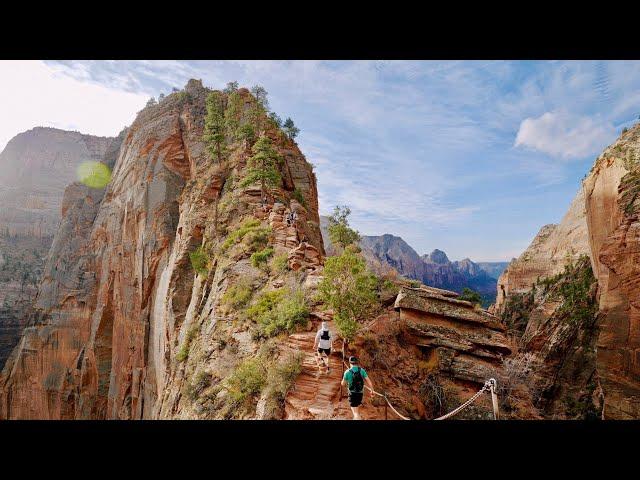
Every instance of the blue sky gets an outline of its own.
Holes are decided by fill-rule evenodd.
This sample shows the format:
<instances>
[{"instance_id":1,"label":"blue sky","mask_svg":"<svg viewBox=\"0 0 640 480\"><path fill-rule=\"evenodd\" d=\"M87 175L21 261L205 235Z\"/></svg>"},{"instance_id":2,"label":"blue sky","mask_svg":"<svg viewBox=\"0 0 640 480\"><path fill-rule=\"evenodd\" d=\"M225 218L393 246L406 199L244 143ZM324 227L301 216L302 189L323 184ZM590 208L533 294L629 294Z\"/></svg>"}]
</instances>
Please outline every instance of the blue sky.
<instances>
[{"instance_id":1,"label":"blue sky","mask_svg":"<svg viewBox=\"0 0 640 480\"><path fill-rule=\"evenodd\" d=\"M0 61L0 84L13 81L12 98L33 94L34 88L71 106L20 114L24 121L0 126L0 148L29 121L98 134L116 134L125 123L129 123L148 98L184 85L189 78L200 78L208 87L221 88L232 79L244 86L262 85L267 89L271 108L284 118L290 115L302 131L297 140L302 151L315 166L318 179L321 213L329 213L335 204L348 204L352 210L352 224L363 234L399 234L421 254L439 247L453 259L468 257L477 261L508 260L522 252L543 224L559 222L598 153L640 116L640 62L436 61L105 61L31 62L29 80L21 78Z\"/></svg>"}]
</instances>

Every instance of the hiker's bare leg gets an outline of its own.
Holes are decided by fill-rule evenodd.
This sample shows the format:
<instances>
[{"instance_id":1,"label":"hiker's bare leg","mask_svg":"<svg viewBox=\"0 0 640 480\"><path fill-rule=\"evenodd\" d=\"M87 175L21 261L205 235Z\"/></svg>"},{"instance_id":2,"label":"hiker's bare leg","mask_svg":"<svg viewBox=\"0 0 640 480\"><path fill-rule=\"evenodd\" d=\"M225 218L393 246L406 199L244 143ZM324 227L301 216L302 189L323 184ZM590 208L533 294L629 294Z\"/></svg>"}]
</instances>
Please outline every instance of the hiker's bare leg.
<instances>
[{"instance_id":1,"label":"hiker's bare leg","mask_svg":"<svg viewBox=\"0 0 640 480\"><path fill-rule=\"evenodd\" d=\"M321 366L320 364L322 360L321 359L321 354L316 351L315 355L314 359L315 358L316 365L318 369L318 375L320 374L321 370Z\"/></svg>"},{"instance_id":2,"label":"hiker's bare leg","mask_svg":"<svg viewBox=\"0 0 640 480\"><path fill-rule=\"evenodd\" d=\"M324 367L325 367L326 371L328 371L329 365L329 358L326 353L323 352L321 355L321 359Z\"/></svg>"},{"instance_id":3,"label":"hiker's bare leg","mask_svg":"<svg viewBox=\"0 0 640 480\"><path fill-rule=\"evenodd\" d=\"M361 420L361 417L359 411L359 407L351 407L351 408L353 415L353 420Z\"/></svg>"}]
</instances>

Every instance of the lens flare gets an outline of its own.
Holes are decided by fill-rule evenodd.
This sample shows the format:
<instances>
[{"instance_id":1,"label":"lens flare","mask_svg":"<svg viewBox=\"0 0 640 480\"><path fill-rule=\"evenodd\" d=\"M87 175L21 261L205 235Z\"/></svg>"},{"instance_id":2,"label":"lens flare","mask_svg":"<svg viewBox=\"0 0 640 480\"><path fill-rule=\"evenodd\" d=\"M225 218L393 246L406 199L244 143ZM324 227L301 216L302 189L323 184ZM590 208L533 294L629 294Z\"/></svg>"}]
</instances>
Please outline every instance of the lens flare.
<instances>
[{"instance_id":1,"label":"lens flare","mask_svg":"<svg viewBox=\"0 0 640 480\"><path fill-rule=\"evenodd\" d=\"M94 161L87 161L80 164L77 169L77 175L80 182L89 187L99 189L104 188L111 181L111 172L108 166L100 162Z\"/></svg>"}]
</instances>

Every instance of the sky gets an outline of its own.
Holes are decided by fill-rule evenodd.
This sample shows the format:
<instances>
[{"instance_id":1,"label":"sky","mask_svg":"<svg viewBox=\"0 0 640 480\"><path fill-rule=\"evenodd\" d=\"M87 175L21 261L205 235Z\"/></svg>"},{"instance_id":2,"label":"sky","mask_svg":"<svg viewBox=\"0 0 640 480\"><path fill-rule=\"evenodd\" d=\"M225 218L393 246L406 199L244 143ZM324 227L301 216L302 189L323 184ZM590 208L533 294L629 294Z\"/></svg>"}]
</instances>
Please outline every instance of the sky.
<instances>
[{"instance_id":1,"label":"sky","mask_svg":"<svg viewBox=\"0 0 640 480\"><path fill-rule=\"evenodd\" d=\"M221 89L231 80L245 86L262 85L268 91L270 108L283 118L291 117L301 131L296 140L317 174L321 214L329 214L335 205L347 205L352 209L351 224L364 235L394 234L400 236L422 255L438 247L453 260L468 257L475 261L507 261L523 252L542 225L559 222L598 154L618 136L623 128L635 124L640 114L640 62L619 61L240 61L0 61L0 150L12 136L36 126L49 126L98 135L114 135L131 122L149 98L184 86L189 78L201 79L207 87Z\"/></svg>"}]
</instances>

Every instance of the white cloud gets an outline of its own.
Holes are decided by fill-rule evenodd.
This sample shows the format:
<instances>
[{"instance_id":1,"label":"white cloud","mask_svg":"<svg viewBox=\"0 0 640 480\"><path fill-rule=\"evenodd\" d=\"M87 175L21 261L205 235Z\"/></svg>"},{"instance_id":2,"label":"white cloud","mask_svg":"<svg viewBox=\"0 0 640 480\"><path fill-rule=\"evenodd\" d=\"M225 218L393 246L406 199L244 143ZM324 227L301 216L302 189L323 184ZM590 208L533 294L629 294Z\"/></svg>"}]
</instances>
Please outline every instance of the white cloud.
<instances>
[{"instance_id":1,"label":"white cloud","mask_svg":"<svg viewBox=\"0 0 640 480\"><path fill-rule=\"evenodd\" d=\"M599 152L615 138L615 129L611 123L598 117L580 116L572 114L562 111L547 112L537 118L529 117L522 121L515 141L515 147L526 147L557 157L565 159L582 158Z\"/></svg>"},{"instance_id":2,"label":"white cloud","mask_svg":"<svg viewBox=\"0 0 640 480\"><path fill-rule=\"evenodd\" d=\"M0 152L14 135L37 126L46 126L80 131L84 133L102 136L114 136L124 127L134 120L136 112L142 109L148 99L146 95L128 92L81 80L82 74L76 79L62 73L40 61L0 61L0 77L2 81L0 92L0 104L2 111L0 118Z\"/></svg>"}]
</instances>

